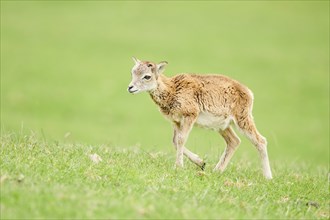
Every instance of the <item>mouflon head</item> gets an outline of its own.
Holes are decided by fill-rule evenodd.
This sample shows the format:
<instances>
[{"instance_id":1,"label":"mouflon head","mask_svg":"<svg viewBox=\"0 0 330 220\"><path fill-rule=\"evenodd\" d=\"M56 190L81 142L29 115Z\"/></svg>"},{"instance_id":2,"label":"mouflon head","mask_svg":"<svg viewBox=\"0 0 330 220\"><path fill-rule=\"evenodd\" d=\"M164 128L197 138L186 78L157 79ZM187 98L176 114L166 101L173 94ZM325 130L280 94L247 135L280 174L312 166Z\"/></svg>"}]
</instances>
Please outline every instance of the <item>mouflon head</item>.
<instances>
[{"instance_id":1,"label":"mouflon head","mask_svg":"<svg viewBox=\"0 0 330 220\"><path fill-rule=\"evenodd\" d=\"M160 74L162 74L164 70L167 63L166 61L163 61L157 64L153 62L147 61L141 61L138 59L134 57L132 57L133 60L135 64L132 69L131 73L132 77L132 80L128 87L128 91L133 94L145 91L151 91L157 88L157 80Z\"/></svg>"}]
</instances>

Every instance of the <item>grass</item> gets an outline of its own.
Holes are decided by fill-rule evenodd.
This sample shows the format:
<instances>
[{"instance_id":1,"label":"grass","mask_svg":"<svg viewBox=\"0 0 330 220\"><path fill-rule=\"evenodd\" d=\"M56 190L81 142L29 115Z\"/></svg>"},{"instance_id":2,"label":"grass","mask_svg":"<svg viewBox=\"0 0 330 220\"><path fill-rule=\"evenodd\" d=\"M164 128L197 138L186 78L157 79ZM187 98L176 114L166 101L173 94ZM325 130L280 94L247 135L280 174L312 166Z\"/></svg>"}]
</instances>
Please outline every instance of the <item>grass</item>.
<instances>
[{"instance_id":1,"label":"grass","mask_svg":"<svg viewBox=\"0 0 330 220\"><path fill-rule=\"evenodd\" d=\"M1 1L1 218L251 218L329 218L329 1L225 1L193 2L68 1ZM164 73L169 76L182 72L222 73L240 81L248 86L255 94L254 115L258 129L268 139L270 160L275 179L269 182L262 179L257 152L245 138L226 172L221 175L210 172L224 148L224 143L217 133L196 128L191 132L187 147L207 160L207 169L203 174L187 161L185 170L173 170L174 158L171 124L164 120L147 94L131 95L125 91L130 81L131 56L156 61L166 60L170 63ZM96 164L90 160L89 154L99 154L104 161Z\"/></svg>"},{"instance_id":2,"label":"grass","mask_svg":"<svg viewBox=\"0 0 330 220\"><path fill-rule=\"evenodd\" d=\"M277 172L274 180L268 181L263 178L255 163L244 161L230 165L229 169L222 175L212 172L212 167L216 162L216 157L210 157L208 166L204 172L200 171L186 160L186 168L182 170L175 170L173 166L174 159L172 154L157 152L145 151L140 148L122 149L105 145L99 146L89 146L77 144L67 144L49 143L43 140L38 140L34 135L26 136L18 136L13 134L2 137L1 141L2 169L1 184L1 219L34 218L103 218L119 219L128 218L162 218L173 219L184 218L189 219L266 218L277 219L290 218L325 219L329 218L329 197L327 171L324 167L320 167L316 170L303 164L290 163L284 164L274 164L274 168ZM97 163L90 160L90 155L95 153L101 157L102 161Z\"/></svg>"}]
</instances>

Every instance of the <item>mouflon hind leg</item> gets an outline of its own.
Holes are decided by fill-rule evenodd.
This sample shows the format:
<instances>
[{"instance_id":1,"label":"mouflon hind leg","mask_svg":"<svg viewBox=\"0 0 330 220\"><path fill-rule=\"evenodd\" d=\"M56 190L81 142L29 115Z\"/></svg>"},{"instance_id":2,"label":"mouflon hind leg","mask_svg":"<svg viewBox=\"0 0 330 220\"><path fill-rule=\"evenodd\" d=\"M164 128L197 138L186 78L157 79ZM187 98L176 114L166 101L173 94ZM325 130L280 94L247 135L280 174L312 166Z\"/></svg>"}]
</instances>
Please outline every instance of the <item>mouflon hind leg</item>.
<instances>
[{"instance_id":1,"label":"mouflon hind leg","mask_svg":"<svg viewBox=\"0 0 330 220\"><path fill-rule=\"evenodd\" d=\"M261 135L258 131L253 120L252 116L249 116L245 118L245 119L238 122L237 125L240 131L251 141L258 151L261 159L262 165L263 175L268 179L272 179L272 174L269 161L267 149L267 142L266 138Z\"/></svg>"},{"instance_id":2,"label":"mouflon hind leg","mask_svg":"<svg viewBox=\"0 0 330 220\"><path fill-rule=\"evenodd\" d=\"M214 169L214 171L219 171L223 172L226 168L235 151L239 145L240 144L240 140L231 127L229 127L224 130L220 130L219 133L221 134L225 141L227 145L218 163Z\"/></svg>"}]
</instances>

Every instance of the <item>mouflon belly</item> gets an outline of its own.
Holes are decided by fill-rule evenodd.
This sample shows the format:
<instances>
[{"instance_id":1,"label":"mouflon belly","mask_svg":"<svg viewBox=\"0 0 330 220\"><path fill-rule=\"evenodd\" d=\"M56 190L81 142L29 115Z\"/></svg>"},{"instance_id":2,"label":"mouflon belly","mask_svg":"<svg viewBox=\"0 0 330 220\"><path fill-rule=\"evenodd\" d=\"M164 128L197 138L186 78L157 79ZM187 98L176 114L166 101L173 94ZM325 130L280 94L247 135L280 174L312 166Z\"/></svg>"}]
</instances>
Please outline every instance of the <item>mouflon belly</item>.
<instances>
[{"instance_id":1,"label":"mouflon belly","mask_svg":"<svg viewBox=\"0 0 330 220\"><path fill-rule=\"evenodd\" d=\"M233 119L229 116L222 115L218 116L208 112L201 112L199 115L195 124L201 127L217 130L215 131L224 130L229 126L229 125L232 120Z\"/></svg>"}]
</instances>

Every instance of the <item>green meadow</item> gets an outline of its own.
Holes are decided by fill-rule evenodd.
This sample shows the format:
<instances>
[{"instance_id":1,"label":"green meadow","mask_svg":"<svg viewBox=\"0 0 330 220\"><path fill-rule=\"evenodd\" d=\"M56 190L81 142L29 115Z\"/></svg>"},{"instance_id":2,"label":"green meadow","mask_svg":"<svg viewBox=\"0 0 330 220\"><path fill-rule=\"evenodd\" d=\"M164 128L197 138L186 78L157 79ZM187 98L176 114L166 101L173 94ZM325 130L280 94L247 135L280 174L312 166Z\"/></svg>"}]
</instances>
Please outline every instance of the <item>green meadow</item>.
<instances>
[{"instance_id":1,"label":"green meadow","mask_svg":"<svg viewBox=\"0 0 330 220\"><path fill-rule=\"evenodd\" d=\"M277 219L330 219L329 168L329 1L1 1L1 78L0 219L55 219L59 218L76 219ZM201 171L186 159L183 170L174 169L175 153L172 143L172 125L162 117L147 93L132 95L127 92L133 66L132 55L142 60L165 61L169 63L164 74L170 76L180 73L220 73L236 79L249 87L254 93L255 100L253 114L258 128L268 141L268 148L274 179L268 182L262 176L257 152L249 141L241 135L242 142L224 174L211 172L225 146L221 136L213 131L194 128L186 146L205 159L207 163L205 171Z\"/></svg>"}]
</instances>

